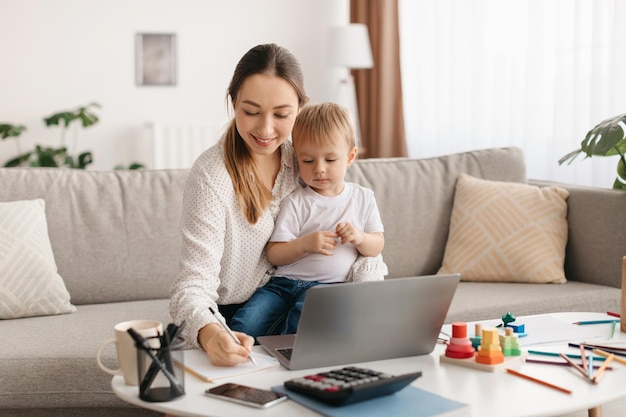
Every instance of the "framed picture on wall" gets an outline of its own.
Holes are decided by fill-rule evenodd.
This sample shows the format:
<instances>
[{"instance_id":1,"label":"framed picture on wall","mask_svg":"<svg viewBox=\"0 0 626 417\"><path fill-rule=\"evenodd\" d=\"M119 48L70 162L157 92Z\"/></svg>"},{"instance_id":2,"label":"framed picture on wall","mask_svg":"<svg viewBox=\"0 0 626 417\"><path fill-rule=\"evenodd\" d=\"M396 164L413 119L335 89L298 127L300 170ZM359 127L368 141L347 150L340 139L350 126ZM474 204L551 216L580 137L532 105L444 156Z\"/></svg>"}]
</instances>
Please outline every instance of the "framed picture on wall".
<instances>
[{"instance_id":1,"label":"framed picture on wall","mask_svg":"<svg viewBox=\"0 0 626 417\"><path fill-rule=\"evenodd\" d=\"M136 84L142 86L172 86L176 85L177 77L177 65L176 34L137 33L135 38L136 54Z\"/></svg>"}]
</instances>

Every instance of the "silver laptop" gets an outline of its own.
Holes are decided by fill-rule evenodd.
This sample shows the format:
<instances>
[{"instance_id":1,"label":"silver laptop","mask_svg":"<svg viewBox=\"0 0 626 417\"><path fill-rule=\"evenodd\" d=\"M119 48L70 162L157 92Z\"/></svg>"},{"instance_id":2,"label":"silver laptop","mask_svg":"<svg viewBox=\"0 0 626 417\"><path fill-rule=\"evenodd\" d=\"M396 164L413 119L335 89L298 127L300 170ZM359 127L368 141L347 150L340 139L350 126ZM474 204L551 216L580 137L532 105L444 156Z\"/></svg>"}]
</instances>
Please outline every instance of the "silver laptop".
<instances>
[{"instance_id":1,"label":"silver laptop","mask_svg":"<svg viewBox=\"0 0 626 417\"><path fill-rule=\"evenodd\" d=\"M286 368L294 370L428 354L433 350L460 278L458 274L386 279L382 281L332 284L316 286L307 290L298 328L297 334L257 337L258 343L279 360Z\"/></svg>"}]
</instances>

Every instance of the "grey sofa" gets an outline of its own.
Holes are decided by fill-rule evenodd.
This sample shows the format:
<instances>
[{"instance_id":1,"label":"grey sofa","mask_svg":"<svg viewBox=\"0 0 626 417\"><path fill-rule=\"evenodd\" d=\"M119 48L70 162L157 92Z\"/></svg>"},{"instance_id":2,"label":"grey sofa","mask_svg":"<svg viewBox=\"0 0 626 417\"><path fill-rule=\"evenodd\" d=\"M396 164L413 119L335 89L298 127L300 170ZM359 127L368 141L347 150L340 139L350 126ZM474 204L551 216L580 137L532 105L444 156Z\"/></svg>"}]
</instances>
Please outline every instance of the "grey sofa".
<instances>
[{"instance_id":1,"label":"grey sofa","mask_svg":"<svg viewBox=\"0 0 626 417\"><path fill-rule=\"evenodd\" d=\"M0 321L0 416L147 416L155 413L132 407L116 398L110 390L110 377L96 366L95 354L100 342L112 336L112 325L123 320L144 318L170 322L167 297L170 284L175 277L181 241L178 228L186 170L100 172L56 169L0 169L0 202L40 198L45 199L49 234L59 273L63 278L77 311L69 314ZM567 284L460 283L445 321L469 321L499 317L508 310L518 315L557 311L603 311L619 309L622 258L626 253L626 193L605 189L561 185L569 190L568 211L569 234L565 264ZM483 150L422 160L400 159L362 159L349 169L349 179L374 189L385 227L386 245L383 254L390 271L389 278L436 273L442 262L447 237L456 180L461 172L485 179L520 182L527 182L522 152L515 148ZM105 356L105 361L114 366L115 352L112 348Z\"/></svg>"}]
</instances>

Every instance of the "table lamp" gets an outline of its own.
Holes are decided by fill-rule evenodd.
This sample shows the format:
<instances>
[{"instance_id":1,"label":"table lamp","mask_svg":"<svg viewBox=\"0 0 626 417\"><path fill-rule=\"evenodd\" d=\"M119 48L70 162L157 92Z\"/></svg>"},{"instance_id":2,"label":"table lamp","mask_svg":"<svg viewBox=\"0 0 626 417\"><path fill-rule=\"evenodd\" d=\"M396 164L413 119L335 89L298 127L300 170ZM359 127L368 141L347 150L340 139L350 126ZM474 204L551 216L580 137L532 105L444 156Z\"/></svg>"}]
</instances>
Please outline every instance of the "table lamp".
<instances>
[{"instance_id":1,"label":"table lamp","mask_svg":"<svg viewBox=\"0 0 626 417\"><path fill-rule=\"evenodd\" d=\"M373 60L368 30L366 25L357 23L344 26L331 27L329 41L329 64L333 67L343 68L347 69L344 76L341 78L339 83L336 102L346 108L349 112L352 118L357 138L357 147L359 146L361 137L357 97L353 78L351 74L350 70L355 69L365 69L373 67Z\"/></svg>"}]
</instances>

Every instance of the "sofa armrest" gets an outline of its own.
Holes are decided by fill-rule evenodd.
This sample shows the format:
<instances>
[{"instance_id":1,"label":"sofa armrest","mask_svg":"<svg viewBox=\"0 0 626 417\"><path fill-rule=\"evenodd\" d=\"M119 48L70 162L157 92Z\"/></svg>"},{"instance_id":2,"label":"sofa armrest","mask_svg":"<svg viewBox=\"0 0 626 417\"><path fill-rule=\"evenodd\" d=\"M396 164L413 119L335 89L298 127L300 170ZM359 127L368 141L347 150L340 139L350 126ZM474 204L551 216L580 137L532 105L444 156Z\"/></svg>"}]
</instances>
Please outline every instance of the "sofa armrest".
<instances>
[{"instance_id":1,"label":"sofa armrest","mask_svg":"<svg viewBox=\"0 0 626 417\"><path fill-rule=\"evenodd\" d=\"M582 281L595 284L621 288L621 273L622 259L626 254L626 195L624 191L535 180L529 180L531 184L543 187L548 186L557 186L567 189L570 194L568 200L568 239L565 262L565 273L568 280Z\"/></svg>"}]
</instances>

